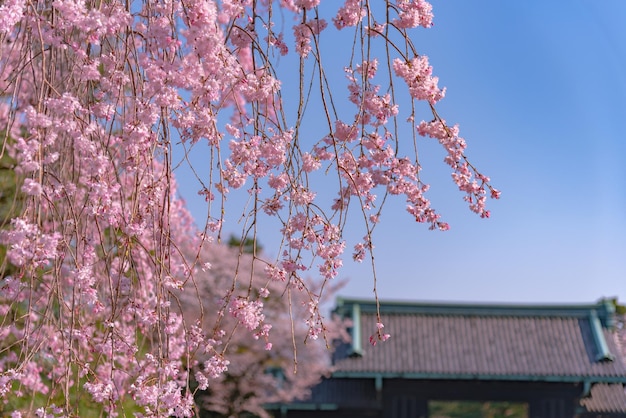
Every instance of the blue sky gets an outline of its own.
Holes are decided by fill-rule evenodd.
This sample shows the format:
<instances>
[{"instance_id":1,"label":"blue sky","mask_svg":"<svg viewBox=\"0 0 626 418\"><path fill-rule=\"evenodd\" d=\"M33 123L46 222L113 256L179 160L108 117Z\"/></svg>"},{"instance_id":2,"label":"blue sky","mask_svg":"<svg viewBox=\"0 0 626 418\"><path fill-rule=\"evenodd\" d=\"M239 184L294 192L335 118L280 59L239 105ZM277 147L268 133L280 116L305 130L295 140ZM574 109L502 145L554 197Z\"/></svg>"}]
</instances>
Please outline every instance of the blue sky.
<instances>
[{"instance_id":1,"label":"blue sky","mask_svg":"<svg viewBox=\"0 0 626 418\"><path fill-rule=\"evenodd\" d=\"M425 145L424 174L432 185L431 200L452 228L446 232L429 231L424 225L416 224L404 210L404 202L399 200L388 207L388 214L374 234L380 299L438 301L558 303L593 302L604 296L626 301L626 108L626 2L618 0L525 1L457 1L432 1L436 24L433 29L416 31L413 39L419 53L427 55L447 93L437 110L449 122L460 123L461 135L468 140L468 156L502 192L502 200L489 202L493 217L482 220L468 210L441 160L444 156ZM349 281L339 294L348 297L372 298L372 274L369 266L352 263L348 254L341 276ZM207 212L193 182L183 172L177 173L181 191L196 219L203 219ZM261 230L261 241L271 253L274 229L270 226Z\"/></svg>"}]
</instances>

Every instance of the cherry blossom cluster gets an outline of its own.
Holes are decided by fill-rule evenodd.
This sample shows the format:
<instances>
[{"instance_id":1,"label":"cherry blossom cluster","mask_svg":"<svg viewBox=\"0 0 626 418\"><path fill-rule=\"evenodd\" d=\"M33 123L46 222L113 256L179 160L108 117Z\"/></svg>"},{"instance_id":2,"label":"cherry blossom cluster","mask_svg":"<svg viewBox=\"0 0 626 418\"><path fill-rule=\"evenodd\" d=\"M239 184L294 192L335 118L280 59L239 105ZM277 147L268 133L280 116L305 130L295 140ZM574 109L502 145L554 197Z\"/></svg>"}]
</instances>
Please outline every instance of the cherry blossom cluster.
<instances>
[{"instance_id":1,"label":"cherry blossom cluster","mask_svg":"<svg viewBox=\"0 0 626 418\"><path fill-rule=\"evenodd\" d=\"M366 11L360 0L346 0L344 5L340 8L337 14L333 19L333 22L336 28L340 30L347 27L356 26L366 15Z\"/></svg>"},{"instance_id":2,"label":"cherry blossom cluster","mask_svg":"<svg viewBox=\"0 0 626 418\"><path fill-rule=\"evenodd\" d=\"M406 29L421 26L425 28L429 28L433 25L432 20L433 20L432 5L426 1L422 0L398 0L396 6L399 11L398 16L393 22L395 26Z\"/></svg>"},{"instance_id":3,"label":"cherry blossom cluster","mask_svg":"<svg viewBox=\"0 0 626 418\"><path fill-rule=\"evenodd\" d=\"M297 53L303 58L306 58L312 49L311 44L312 37L320 34L327 26L327 22L323 19L311 19L304 23L294 26L294 33Z\"/></svg>"},{"instance_id":4,"label":"cherry blossom cluster","mask_svg":"<svg viewBox=\"0 0 626 418\"><path fill-rule=\"evenodd\" d=\"M387 341L391 336L391 335L382 331L384 327L383 323L379 322L377 322L376 327L377 328L376 332L369 337L369 341L371 345L375 346L378 342L379 341Z\"/></svg>"},{"instance_id":5,"label":"cherry blossom cluster","mask_svg":"<svg viewBox=\"0 0 626 418\"><path fill-rule=\"evenodd\" d=\"M490 197L497 199L500 197L500 192L489 184L490 179L477 171L466 159L464 153L466 146L465 140L459 136L459 129L457 125L450 127L446 125L444 120L435 120L429 123L422 121L417 129L420 135L427 136L437 139L447 152L447 156L443 160L453 169L452 178L460 190L466 193L465 199L469 204L470 209L482 217L487 218L490 216L490 211L486 210L487 189L490 191Z\"/></svg>"},{"instance_id":6,"label":"cherry blossom cluster","mask_svg":"<svg viewBox=\"0 0 626 418\"><path fill-rule=\"evenodd\" d=\"M445 96L445 89L438 88L438 77L432 75L432 68L429 64L428 56L419 56L408 61L404 61L398 58L394 59L393 66L396 75L404 79L409 89L411 96L418 100L425 100L431 104L435 104Z\"/></svg>"},{"instance_id":7,"label":"cherry blossom cluster","mask_svg":"<svg viewBox=\"0 0 626 418\"><path fill-rule=\"evenodd\" d=\"M9 31L22 19L26 2L25 0L9 0L4 2L0 7L0 15L3 17L0 21L0 33Z\"/></svg>"},{"instance_id":8,"label":"cherry blossom cluster","mask_svg":"<svg viewBox=\"0 0 626 418\"><path fill-rule=\"evenodd\" d=\"M231 301L229 312L243 325L249 330L256 330L265 319L263 312L263 305L261 301L254 301L250 302L242 298L236 298Z\"/></svg>"},{"instance_id":9,"label":"cherry blossom cluster","mask_svg":"<svg viewBox=\"0 0 626 418\"><path fill-rule=\"evenodd\" d=\"M353 70L347 69L349 100L357 107L358 111L352 124L348 124L340 120L336 121L334 132L323 139L323 146L318 146L315 154L318 160L335 161L340 175L345 181L332 208L340 212L348 207L351 197L357 197L363 210L372 212L366 220L373 225L379 221L375 206L377 188L382 188L392 195L402 195L406 197L408 211L417 222L430 224L431 229L448 230L448 224L440 220L440 215L435 212L425 194L430 187L422 183L419 177L420 165L405 157L398 157L392 146L392 136L389 131L378 132L386 126L388 119L397 116L399 106L391 103L390 95L378 96L379 86L369 83L375 78L378 67L377 59L360 64ZM363 260L365 248L372 250L371 242L367 244L357 243L353 256L354 260ZM366 235L366 242L371 241ZM367 125L369 130L362 129Z\"/></svg>"},{"instance_id":10,"label":"cherry blossom cluster","mask_svg":"<svg viewBox=\"0 0 626 418\"><path fill-rule=\"evenodd\" d=\"M271 171L282 166L285 162L287 149L292 140L293 134L291 131L276 133L272 132L272 137L266 137L242 135L243 140L231 140L229 147L231 152L230 156L224 163L223 175L228 185L236 189L242 187L249 175L257 179L267 177ZM281 189L284 184L276 183L276 188Z\"/></svg>"}]
</instances>

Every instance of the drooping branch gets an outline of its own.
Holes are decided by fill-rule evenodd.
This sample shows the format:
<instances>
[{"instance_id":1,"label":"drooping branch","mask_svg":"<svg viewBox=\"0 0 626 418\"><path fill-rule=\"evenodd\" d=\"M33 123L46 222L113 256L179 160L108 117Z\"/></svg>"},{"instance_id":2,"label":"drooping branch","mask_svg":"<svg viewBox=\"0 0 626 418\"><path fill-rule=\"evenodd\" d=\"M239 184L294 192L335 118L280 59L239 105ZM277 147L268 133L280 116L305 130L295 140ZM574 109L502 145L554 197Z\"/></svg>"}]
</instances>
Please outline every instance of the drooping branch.
<instances>
[{"instance_id":1,"label":"drooping branch","mask_svg":"<svg viewBox=\"0 0 626 418\"><path fill-rule=\"evenodd\" d=\"M434 107L445 95L425 55L419 55L411 39L415 27L430 28L434 14L425 0L384 1L346 0L342 5L323 5L317 0L128 1L106 0L9 0L0 5L0 127L2 154L14 175L11 186L14 195L1 236L4 247L0 298L0 395L9 401L2 408L62 416L93 408L111 415L139 411L148 416L191 416L198 392L236 376L243 362L228 346L251 347L249 339L262 341L260 353L273 345L268 312L274 308L276 321L294 321L291 348L308 339L331 338L319 307L340 271L346 246L354 247L353 260L370 259L376 293L373 231L385 216L384 203L392 198L405 200L410 221L427 223L431 229L449 229L427 197L428 185L421 181L417 141L416 134L436 138L445 150L454 181L475 213L487 218L486 199L500 194L469 161L457 126L448 125ZM241 239L252 241L251 254L239 250L226 272L214 271L224 224L231 219L227 208L238 188L249 193L249 203L235 214L242 220ZM188 165L207 204L206 220L193 220L177 192L176 169ZM269 221L280 224L281 243L270 260L257 249L257 225ZM346 226L362 228L362 242L345 242ZM372 333L372 343L388 338L380 324ZM200 149L206 156L201 167L191 162ZM429 114L419 116L417 102L423 102ZM341 68L330 66L342 50ZM275 301L278 294L298 305Z\"/></svg>"}]
</instances>

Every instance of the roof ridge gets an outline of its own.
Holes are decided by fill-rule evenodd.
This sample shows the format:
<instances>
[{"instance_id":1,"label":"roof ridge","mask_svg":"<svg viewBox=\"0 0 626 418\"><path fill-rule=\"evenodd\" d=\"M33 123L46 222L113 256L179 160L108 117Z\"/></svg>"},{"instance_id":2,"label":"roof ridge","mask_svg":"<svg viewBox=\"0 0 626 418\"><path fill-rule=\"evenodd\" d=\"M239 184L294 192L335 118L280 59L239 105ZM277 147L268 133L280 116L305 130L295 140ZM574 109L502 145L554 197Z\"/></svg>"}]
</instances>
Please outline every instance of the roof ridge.
<instances>
[{"instance_id":1,"label":"roof ridge","mask_svg":"<svg viewBox=\"0 0 626 418\"><path fill-rule=\"evenodd\" d=\"M604 327L612 327L615 308L609 300L603 299L594 304L515 304L465 303L389 301L380 301L378 306L374 300L351 299L338 298L335 311L349 317L354 306L358 305L361 313L376 313L378 308L381 314L413 314L459 316L471 316L526 317L553 317L576 318L588 318L596 314Z\"/></svg>"}]
</instances>

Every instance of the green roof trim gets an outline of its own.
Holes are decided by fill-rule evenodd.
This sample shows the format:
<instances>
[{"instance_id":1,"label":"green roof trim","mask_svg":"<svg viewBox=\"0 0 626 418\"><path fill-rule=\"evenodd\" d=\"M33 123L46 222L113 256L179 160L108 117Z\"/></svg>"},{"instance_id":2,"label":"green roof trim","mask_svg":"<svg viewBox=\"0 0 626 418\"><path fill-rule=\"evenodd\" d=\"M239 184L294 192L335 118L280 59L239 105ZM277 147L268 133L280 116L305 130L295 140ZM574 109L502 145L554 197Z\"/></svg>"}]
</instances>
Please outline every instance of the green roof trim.
<instances>
[{"instance_id":1,"label":"green roof trim","mask_svg":"<svg viewBox=\"0 0 626 418\"><path fill-rule=\"evenodd\" d=\"M351 316L352 322L351 329L351 349L350 356L362 356L363 352L361 340L361 323L360 319L361 315L360 304L356 303L352 305Z\"/></svg>"},{"instance_id":2,"label":"green roof trim","mask_svg":"<svg viewBox=\"0 0 626 418\"><path fill-rule=\"evenodd\" d=\"M408 379L431 380L472 380L495 381L521 381L525 382L529 381L563 383L580 383L584 384L597 383L619 383L626 384L626 376L569 376L547 375L522 375L472 374L453 374L431 373L397 373L355 372L345 372L340 371L331 373L333 378L379 379Z\"/></svg>"},{"instance_id":3,"label":"green roof trim","mask_svg":"<svg viewBox=\"0 0 626 418\"><path fill-rule=\"evenodd\" d=\"M614 327L614 318L615 308L609 300L603 299L595 304L564 304L560 305L520 304L502 304L444 303L430 303L395 301L380 301L380 314L419 314L442 315L485 316L546 317L561 317L589 318L591 312L595 311L602 327L609 328ZM335 312L345 317L352 317L352 310L354 305L358 305L361 312L366 313L376 313L376 302L369 300L341 298L337 298Z\"/></svg>"},{"instance_id":4,"label":"green roof trim","mask_svg":"<svg viewBox=\"0 0 626 418\"><path fill-rule=\"evenodd\" d=\"M591 330L592 337L597 351L595 358L596 361L613 361L615 357L611 353L608 347L602 330L602 326L597 313L595 310L592 310L589 315L589 319Z\"/></svg>"},{"instance_id":5,"label":"green roof trim","mask_svg":"<svg viewBox=\"0 0 626 418\"><path fill-rule=\"evenodd\" d=\"M295 402L286 404L284 403L269 403L263 405L264 409L269 410L280 411L284 411L293 410L291 411L300 410L304 411L323 410L329 411L332 410L337 410L339 405L332 403L324 403L302 402Z\"/></svg>"}]
</instances>

